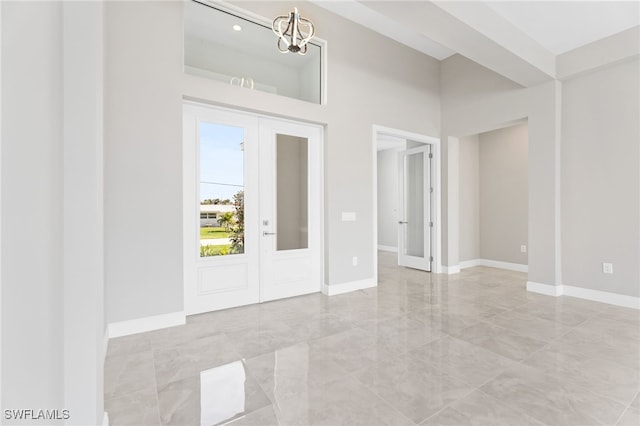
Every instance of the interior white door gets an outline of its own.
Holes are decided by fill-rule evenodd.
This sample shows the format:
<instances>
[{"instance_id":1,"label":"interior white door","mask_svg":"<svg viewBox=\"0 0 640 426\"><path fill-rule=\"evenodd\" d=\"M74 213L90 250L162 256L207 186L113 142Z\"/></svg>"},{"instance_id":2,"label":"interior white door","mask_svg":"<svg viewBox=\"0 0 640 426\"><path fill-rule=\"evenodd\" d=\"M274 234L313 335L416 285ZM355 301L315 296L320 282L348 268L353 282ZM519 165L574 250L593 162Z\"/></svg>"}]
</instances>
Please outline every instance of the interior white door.
<instances>
[{"instance_id":1,"label":"interior white door","mask_svg":"<svg viewBox=\"0 0 640 426\"><path fill-rule=\"evenodd\" d=\"M265 301L321 291L321 239L322 183L321 179L322 155L322 127L269 119L261 119L260 127L261 241L261 300Z\"/></svg>"},{"instance_id":2,"label":"interior white door","mask_svg":"<svg viewBox=\"0 0 640 426\"><path fill-rule=\"evenodd\" d=\"M184 265L185 311L188 315L320 291L322 278L322 127L260 117L255 115L188 104L184 108L183 176L184 214Z\"/></svg>"},{"instance_id":3,"label":"interior white door","mask_svg":"<svg viewBox=\"0 0 640 426\"><path fill-rule=\"evenodd\" d=\"M433 225L431 211L431 146L427 144L400 152L398 157L399 183L398 257L398 265L427 271L431 271L431 233Z\"/></svg>"},{"instance_id":4,"label":"interior white door","mask_svg":"<svg viewBox=\"0 0 640 426\"><path fill-rule=\"evenodd\" d=\"M183 113L183 128L184 134L183 151L184 253L185 311L188 315L259 302L259 175L255 172L259 166L259 121L257 117L192 105L185 105Z\"/></svg>"}]
</instances>

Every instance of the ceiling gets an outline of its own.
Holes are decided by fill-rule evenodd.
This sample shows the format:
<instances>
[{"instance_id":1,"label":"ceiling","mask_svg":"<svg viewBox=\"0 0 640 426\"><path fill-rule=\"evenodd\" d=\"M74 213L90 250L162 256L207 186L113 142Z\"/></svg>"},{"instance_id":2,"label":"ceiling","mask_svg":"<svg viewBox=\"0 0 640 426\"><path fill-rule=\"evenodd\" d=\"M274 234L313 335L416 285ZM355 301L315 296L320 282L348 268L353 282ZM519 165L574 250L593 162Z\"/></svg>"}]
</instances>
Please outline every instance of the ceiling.
<instances>
[{"instance_id":1,"label":"ceiling","mask_svg":"<svg viewBox=\"0 0 640 426\"><path fill-rule=\"evenodd\" d=\"M369 0L309 0L317 5L435 58L441 60L458 53L524 86L531 86L557 77L557 56L577 48L636 27L635 32L640 24L640 0L624 1L489 1ZM634 33L625 35L629 50L637 49L635 38L639 38Z\"/></svg>"},{"instance_id":2,"label":"ceiling","mask_svg":"<svg viewBox=\"0 0 640 426\"><path fill-rule=\"evenodd\" d=\"M367 6L368 1L344 0L337 1L331 0L308 0L334 13L368 28L437 59L442 60L456 53L456 52L429 38L419 32L414 31L408 28L401 23L372 9Z\"/></svg>"},{"instance_id":3,"label":"ceiling","mask_svg":"<svg viewBox=\"0 0 640 426\"><path fill-rule=\"evenodd\" d=\"M491 1L486 4L553 54L558 55L625 30L640 24L640 2L636 1Z\"/></svg>"},{"instance_id":4,"label":"ceiling","mask_svg":"<svg viewBox=\"0 0 640 426\"><path fill-rule=\"evenodd\" d=\"M483 3L548 51L557 55L620 32L640 24L640 1L486 1L476 0L474 1L455 1L460 4L469 3ZM343 0L339 1L310 0L320 6L440 60L457 53L422 34L406 28L403 24L368 7L372 1ZM405 1L396 1L396 7L402 8ZM453 3L450 1L440 1L435 3ZM425 2L429 0L410 0Z\"/></svg>"}]
</instances>

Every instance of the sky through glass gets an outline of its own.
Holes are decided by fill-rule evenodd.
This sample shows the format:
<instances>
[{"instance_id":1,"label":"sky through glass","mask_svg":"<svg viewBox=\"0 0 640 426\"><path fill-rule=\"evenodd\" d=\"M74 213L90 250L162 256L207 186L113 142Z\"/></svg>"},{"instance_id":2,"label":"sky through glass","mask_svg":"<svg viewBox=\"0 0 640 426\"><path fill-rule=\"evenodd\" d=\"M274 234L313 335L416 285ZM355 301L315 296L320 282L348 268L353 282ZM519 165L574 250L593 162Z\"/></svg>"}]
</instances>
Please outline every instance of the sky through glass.
<instances>
[{"instance_id":1,"label":"sky through glass","mask_svg":"<svg viewBox=\"0 0 640 426\"><path fill-rule=\"evenodd\" d=\"M243 189L244 154L242 149L243 135L243 128L204 122L200 124L200 201L207 199L228 199L233 201L233 195Z\"/></svg>"}]
</instances>

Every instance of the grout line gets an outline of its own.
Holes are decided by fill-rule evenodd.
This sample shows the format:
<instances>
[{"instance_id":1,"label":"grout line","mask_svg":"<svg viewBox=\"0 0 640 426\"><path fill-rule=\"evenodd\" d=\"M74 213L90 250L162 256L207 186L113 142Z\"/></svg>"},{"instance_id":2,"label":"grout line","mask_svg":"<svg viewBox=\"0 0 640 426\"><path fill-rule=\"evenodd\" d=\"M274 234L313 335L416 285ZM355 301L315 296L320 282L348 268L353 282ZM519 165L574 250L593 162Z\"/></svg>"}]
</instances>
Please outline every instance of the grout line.
<instances>
[{"instance_id":1,"label":"grout line","mask_svg":"<svg viewBox=\"0 0 640 426\"><path fill-rule=\"evenodd\" d=\"M157 378L157 370L155 354L155 348L152 352L152 359L154 374L155 394L158 419L158 425L162 425L162 419L160 411L160 409L159 392Z\"/></svg>"},{"instance_id":2,"label":"grout line","mask_svg":"<svg viewBox=\"0 0 640 426\"><path fill-rule=\"evenodd\" d=\"M614 425L618 425L621 420L624 416L629 410L636 410L631 408L631 404L635 401L635 399L639 397L640 393L640 392L636 392L636 393L629 403L619 416L614 423Z\"/></svg>"},{"instance_id":3,"label":"grout line","mask_svg":"<svg viewBox=\"0 0 640 426\"><path fill-rule=\"evenodd\" d=\"M480 392L491 399L495 401L500 405L502 405L522 415L532 419L538 422L542 425L546 425L548 424L519 408L510 404L505 401L500 400L480 389L479 388L479 392Z\"/></svg>"},{"instance_id":4,"label":"grout line","mask_svg":"<svg viewBox=\"0 0 640 426\"><path fill-rule=\"evenodd\" d=\"M527 300L514 306L495 306L489 303L479 302L454 295L447 294L447 301L452 301L453 305L463 305L468 303L485 305L503 310L502 312L484 317L470 316L476 319L476 324L480 322L489 324L493 327L507 331L517 336L524 337L544 343L541 347L529 353L523 359L515 360L489 349L455 336L437 326L434 327L429 315L431 309L435 306L442 307L443 299L439 298L440 303L430 306L425 304L422 308L409 310L407 305L400 308L405 311L379 320L375 317L359 321L354 321L348 317L326 309L331 303L327 304L320 313L333 316L348 323L348 327L330 334L318 336L312 339L302 340L293 343L284 347L306 343L307 345L311 342L326 338L350 331L375 337L375 332L368 331L363 323L371 320L372 324L376 325L399 318L405 319L412 312L426 313L428 316L418 315L412 319L442 334L438 338L410 350L403 352L406 356L414 357L411 352L432 344L438 340L448 336L448 337L482 349L504 359L507 359L515 365L504 369L500 368L497 373L478 386L469 384L470 391L446 405L419 423L425 422L450 407L456 411L455 404L477 391L505 406L517 412L522 413L520 409L512 406L486 393L481 388L511 369L522 367L532 368L540 371L547 375L553 375L546 369L541 369L524 363L540 352L549 349L551 345L562 341L570 333L583 326L586 322L596 318L607 311L608 306L604 306L600 309L591 311L586 315L586 319L572 326L566 325L559 322L527 313L522 314L531 318L531 319L567 327L566 331L554 337L547 341L527 336L506 327L493 323L493 319L506 313L515 311L531 302ZM344 380L349 379L354 380L367 389L381 401L387 404L391 409L412 422L414 422L391 403L374 391L374 389L358 380L357 374L364 369L356 369L334 380ZM158 370L155 353L162 348L158 348L152 339L150 339L151 352L154 375L153 381L155 389L155 395L157 406L158 421L162 423L160 411L159 393L157 375ZM390 295L380 294L379 287L371 292L363 291L355 292L358 297L354 300L363 300L362 298L369 300L377 298L383 300ZM397 277L390 285L397 288L402 285L405 291L413 278L409 277ZM453 281L439 281L426 283L425 287L429 287L442 290L450 283L456 283L461 280ZM487 278L483 276L488 274L476 274L470 273L463 278L477 278L478 282L470 282L469 284L476 287ZM457 382L468 384L460 375L448 373L448 369L442 375ZM637 391L635 396L618 417L616 424L631 409L631 405L638 395ZM227 336L226 330L220 330L214 334L195 338L188 338L187 343L198 339L210 337L219 334ZM406 294L400 294L400 300L407 300L413 297L418 297L423 293ZM614 400L607 396L598 394L587 388L588 393L597 395L604 399L612 401L624 406L624 404ZM266 393L264 388L248 370L246 374L254 380L262 391ZM446 320L448 315L439 310L433 314ZM366 368L376 368L380 363L379 359ZM580 307L567 306L571 310L581 312ZM502 284L490 287L503 290ZM472 324L460 329L463 330L475 326ZM432 361L428 361L430 365L438 367ZM284 348L275 348L272 352L278 351ZM398 275L398 271L392 270L393 274ZM351 302L345 306L352 308ZM391 308L395 307L396 303L392 303ZM398 293L390 293L391 297ZM194 324L187 321L187 325ZM603 357L597 355L596 359ZM605 356L604 359L611 360ZM393 278L392 276L384 279ZM386 308L383 312L387 313ZM574 385L573 381L570 386ZM511 280L507 278L507 282Z\"/></svg>"},{"instance_id":5,"label":"grout line","mask_svg":"<svg viewBox=\"0 0 640 426\"><path fill-rule=\"evenodd\" d=\"M365 368L360 369L355 372L349 374L345 377L352 377L355 381L366 389L390 407L395 411L408 420L413 424L417 425L425 421L423 420L416 422L414 421L397 408L395 404L393 404L380 395L370 386L364 383L356 377L356 374L362 371L372 368L377 368L378 360L371 365Z\"/></svg>"}]
</instances>

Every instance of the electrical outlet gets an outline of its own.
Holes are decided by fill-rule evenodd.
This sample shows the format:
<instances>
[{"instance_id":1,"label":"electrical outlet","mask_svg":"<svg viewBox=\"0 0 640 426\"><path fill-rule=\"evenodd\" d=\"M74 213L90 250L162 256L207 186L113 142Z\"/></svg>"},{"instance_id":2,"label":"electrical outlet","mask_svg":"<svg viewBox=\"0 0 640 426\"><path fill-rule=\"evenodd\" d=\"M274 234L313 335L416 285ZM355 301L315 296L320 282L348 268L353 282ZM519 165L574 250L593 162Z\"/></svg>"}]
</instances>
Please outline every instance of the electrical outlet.
<instances>
[{"instance_id":1,"label":"electrical outlet","mask_svg":"<svg viewBox=\"0 0 640 426\"><path fill-rule=\"evenodd\" d=\"M603 273L608 274L613 274L613 267L612 263L603 263L602 266Z\"/></svg>"},{"instance_id":2,"label":"electrical outlet","mask_svg":"<svg viewBox=\"0 0 640 426\"><path fill-rule=\"evenodd\" d=\"M521 245L520 248L521 253L526 253L527 251L527 246L525 245Z\"/></svg>"},{"instance_id":3,"label":"electrical outlet","mask_svg":"<svg viewBox=\"0 0 640 426\"><path fill-rule=\"evenodd\" d=\"M354 256L352 259L352 264L353 266L357 266L358 264L358 257Z\"/></svg>"}]
</instances>

